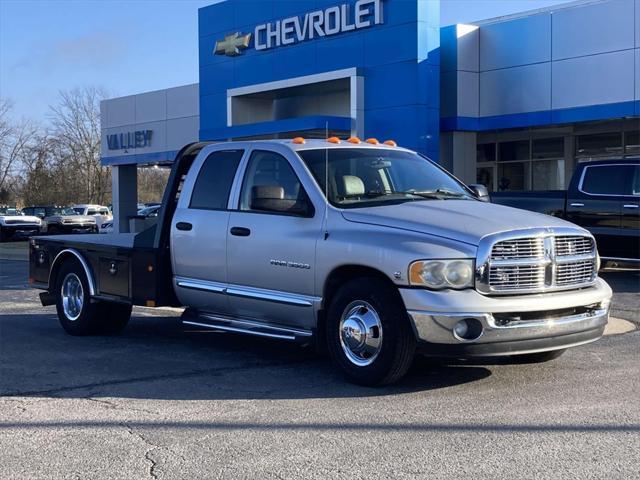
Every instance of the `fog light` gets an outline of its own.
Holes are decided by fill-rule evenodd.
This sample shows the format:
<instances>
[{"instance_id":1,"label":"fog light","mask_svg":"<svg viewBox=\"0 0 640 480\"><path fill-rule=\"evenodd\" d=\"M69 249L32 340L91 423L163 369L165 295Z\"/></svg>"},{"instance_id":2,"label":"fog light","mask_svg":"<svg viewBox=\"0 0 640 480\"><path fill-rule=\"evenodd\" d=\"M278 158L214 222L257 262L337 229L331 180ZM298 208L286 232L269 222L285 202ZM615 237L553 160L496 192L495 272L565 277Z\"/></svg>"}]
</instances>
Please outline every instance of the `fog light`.
<instances>
[{"instance_id":1,"label":"fog light","mask_svg":"<svg viewBox=\"0 0 640 480\"><path fill-rule=\"evenodd\" d=\"M462 338L466 338L465 337L468 331L468 325L466 321L462 320L457 323L454 328L454 332L455 336Z\"/></svg>"},{"instance_id":2,"label":"fog light","mask_svg":"<svg viewBox=\"0 0 640 480\"><path fill-rule=\"evenodd\" d=\"M457 322L453 330L453 334L455 338L461 341L472 341L477 340L481 336L483 332L483 328L482 323L478 320L474 318L467 318Z\"/></svg>"}]
</instances>

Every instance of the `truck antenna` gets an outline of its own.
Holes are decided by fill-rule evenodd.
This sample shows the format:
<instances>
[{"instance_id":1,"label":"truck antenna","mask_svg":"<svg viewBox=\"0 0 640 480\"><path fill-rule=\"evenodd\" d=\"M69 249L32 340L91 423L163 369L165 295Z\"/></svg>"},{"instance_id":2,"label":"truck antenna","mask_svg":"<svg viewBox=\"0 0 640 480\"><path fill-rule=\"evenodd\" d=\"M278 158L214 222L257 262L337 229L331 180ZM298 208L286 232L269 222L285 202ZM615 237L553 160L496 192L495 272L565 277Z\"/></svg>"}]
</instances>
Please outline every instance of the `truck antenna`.
<instances>
[{"instance_id":1,"label":"truck antenna","mask_svg":"<svg viewBox=\"0 0 640 480\"><path fill-rule=\"evenodd\" d=\"M325 150L325 217L324 221L325 225L324 239L327 240L329 236L328 222L329 202L328 198L329 190L329 162L328 164L329 151L328 144ZM328 120L325 124L325 139L329 138Z\"/></svg>"}]
</instances>

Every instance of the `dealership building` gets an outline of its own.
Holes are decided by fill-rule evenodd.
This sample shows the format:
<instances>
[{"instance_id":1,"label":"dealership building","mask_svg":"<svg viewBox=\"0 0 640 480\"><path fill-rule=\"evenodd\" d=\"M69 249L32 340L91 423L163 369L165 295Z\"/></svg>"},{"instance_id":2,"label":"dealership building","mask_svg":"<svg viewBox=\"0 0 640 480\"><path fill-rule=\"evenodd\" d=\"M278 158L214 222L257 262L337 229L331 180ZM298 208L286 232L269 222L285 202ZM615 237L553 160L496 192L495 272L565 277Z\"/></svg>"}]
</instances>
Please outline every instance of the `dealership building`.
<instances>
[{"instance_id":1,"label":"dealership building","mask_svg":"<svg viewBox=\"0 0 640 480\"><path fill-rule=\"evenodd\" d=\"M297 136L323 139L326 134L395 140L400 145L420 152L437 161L467 183L483 183L491 190L536 190L565 188L577 162L606 158L640 157L640 0L585 0L504 17L440 28L439 0L228 0L199 9L199 83L102 101L102 164L113 166L114 214L124 231L127 216L135 212L137 167L171 164L178 150L187 143L203 140L290 138Z\"/></svg>"}]
</instances>

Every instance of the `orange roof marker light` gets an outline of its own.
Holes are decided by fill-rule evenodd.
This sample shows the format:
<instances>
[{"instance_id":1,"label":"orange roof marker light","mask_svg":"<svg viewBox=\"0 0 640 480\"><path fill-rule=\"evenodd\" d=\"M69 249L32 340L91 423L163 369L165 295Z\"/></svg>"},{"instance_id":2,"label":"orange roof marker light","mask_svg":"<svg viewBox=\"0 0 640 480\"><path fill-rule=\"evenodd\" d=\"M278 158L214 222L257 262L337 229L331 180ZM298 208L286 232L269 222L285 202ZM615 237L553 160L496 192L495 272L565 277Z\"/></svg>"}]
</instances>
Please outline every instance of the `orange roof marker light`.
<instances>
[{"instance_id":1,"label":"orange roof marker light","mask_svg":"<svg viewBox=\"0 0 640 480\"><path fill-rule=\"evenodd\" d=\"M293 144L304 144L306 143L304 138L302 137L295 137L292 141Z\"/></svg>"},{"instance_id":2,"label":"orange roof marker light","mask_svg":"<svg viewBox=\"0 0 640 480\"><path fill-rule=\"evenodd\" d=\"M391 140L388 140L384 142L384 146L385 145L392 147L397 147L397 143L395 141Z\"/></svg>"},{"instance_id":3,"label":"orange roof marker light","mask_svg":"<svg viewBox=\"0 0 640 480\"><path fill-rule=\"evenodd\" d=\"M331 137L327 139L327 142L335 144L337 144L341 143L340 139L337 137Z\"/></svg>"},{"instance_id":4,"label":"orange roof marker light","mask_svg":"<svg viewBox=\"0 0 640 480\"><path fill-rule=\"evenodd\" d=\"M349 143L356 144L360 144L361 142L361 140L357 137L351 137L347 140Z\"/></svg>"},{"instance_id":5,"label":"orange roof marker light","mask_svg":"<svg viewBox=\"0 0 640 480\"><path fill-rule=\"evenodd\" d=\"M366 144L367 143L374 145L378 145L379 143L379 141L375 138L370 138L366 140Z\"/></svg>"}]
</instances>

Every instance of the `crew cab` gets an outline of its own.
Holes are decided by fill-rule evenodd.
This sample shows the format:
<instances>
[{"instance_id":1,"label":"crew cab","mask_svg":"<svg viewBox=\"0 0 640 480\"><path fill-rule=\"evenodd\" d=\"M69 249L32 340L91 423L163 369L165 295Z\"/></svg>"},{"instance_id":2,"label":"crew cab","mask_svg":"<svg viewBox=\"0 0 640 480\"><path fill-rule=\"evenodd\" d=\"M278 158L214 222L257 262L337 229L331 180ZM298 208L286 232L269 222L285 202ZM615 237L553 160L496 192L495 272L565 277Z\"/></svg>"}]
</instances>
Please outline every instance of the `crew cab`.
<instances>
[{"instance_id":1,"label":"crew cab","mask_svg":"<svg viewBox=\"0 0 640 480\"><path fill-rule=\"evenodd\" d=\"M284 140L193 144L183 148L175 160L156 225L139 233L31 238L29 283L44 290L40 295L43 305L56 305L61 326L73 336L120 331L128 322L133 305L186 307L182 319L185 325L300 342L326 348L336 365L353 381L365 385L384 385L400 379L410 366L416 350L428 355L457 357L518 356L532 362L550 360L569 348L600 339L608 320L611 289L597 274L599 260L593 236L586 230L560 219L480 201L472 190L425 157L389 142L332 139L324 140Z\"/></svg>"},{"instance_id":2,"label":"crew cab","mask_svg":"<svg viewBox=\"0 0 640 480\"><path fill-rule=\"evenodd\" d=\"M529 192L499 192L491 194L491 202L548 214L565 219L590 231L594 236L605 266L640 268L640 158L627 160L608 160L579 163L572 177L568 190Z\"/></svg>"},{"instance_id":3,"label":"crew cab","mask_svg":"<svg viewBox=\"0 0 640 480\"><path fill-rule=\"evenodd\" d=\"M41 229L41 220L34 216L27 216L21 211L14 207L0 207L0 242L9 239L14 239L27 237L39 233Z\"/></svg>"},{"instance_id":4,"label":"crew cab","mask_svg":"<svg viewBox=\"0 0 640 480\"><path fill-rule=\"evenodd\" d=\"M48 206L33 206L22 209L27 214L41 218L43 224L42 231L51 235L86 233L98 233L98 227L94 216L80 215L71 207Z\"/></svg>"}]
</instances>

